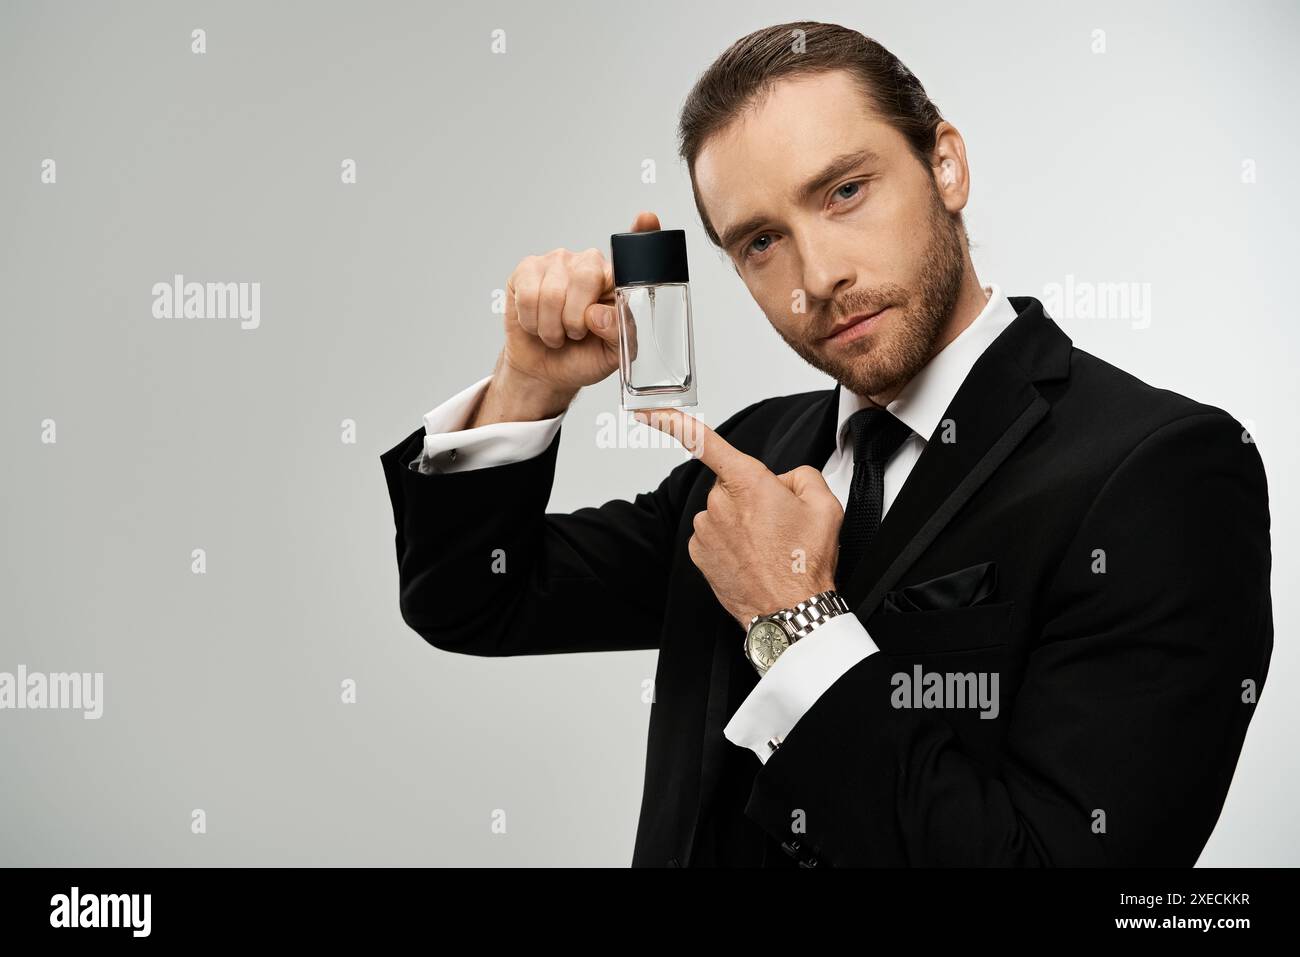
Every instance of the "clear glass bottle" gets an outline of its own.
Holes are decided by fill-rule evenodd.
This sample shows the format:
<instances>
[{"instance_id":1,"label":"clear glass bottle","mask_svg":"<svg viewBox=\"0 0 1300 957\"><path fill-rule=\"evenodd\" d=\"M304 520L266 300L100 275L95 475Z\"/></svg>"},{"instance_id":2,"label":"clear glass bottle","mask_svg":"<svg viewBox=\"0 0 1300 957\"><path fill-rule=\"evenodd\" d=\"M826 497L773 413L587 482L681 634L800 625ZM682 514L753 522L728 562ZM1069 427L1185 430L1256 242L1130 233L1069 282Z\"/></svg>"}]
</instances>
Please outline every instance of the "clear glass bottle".
<instances>
[{"instance_id":1,"label":"clear glass bottle","mask_svg":"<svg viewBox=\"0 0 1300 957\"><path fill-rule=\"evenodd\" d=\"M621 408L628 411L645 409L693 407L698 401L689 283L684 229L612 234L611 239L611 260L615 282L615 306L619 324Z\"/></svg>"}]
</instances>

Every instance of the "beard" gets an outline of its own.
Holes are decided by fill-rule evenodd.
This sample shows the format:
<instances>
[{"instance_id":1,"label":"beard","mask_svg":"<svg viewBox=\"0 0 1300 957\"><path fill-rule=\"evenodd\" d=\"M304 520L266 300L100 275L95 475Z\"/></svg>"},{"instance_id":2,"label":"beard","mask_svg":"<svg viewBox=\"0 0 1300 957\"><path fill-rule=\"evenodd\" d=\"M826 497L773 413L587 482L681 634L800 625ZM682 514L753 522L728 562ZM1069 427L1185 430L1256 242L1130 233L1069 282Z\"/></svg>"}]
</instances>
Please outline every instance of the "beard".
<instances>
[{"instance_id":1,"label":"beard","mask_svg":"<svg viewBox=\"0 0 1300 957\"><path fill-rule=\"evenodd\" d=\"M906 288L896 285L882 286L867 296L851 296L840 304L839 316L871 313L892 305L891 315L869 333L845 347L836 347L821 340L837 318L830 314L823 324L805 326L816 334L806 339L793 339L778 327L777 332L802 359L859 395L869 396L892 393L914 377L931 359L958 301L964 269L964 258L956 221L947 211L932 183L929 232L914 297Z\"/></svg>"}]
</instances>

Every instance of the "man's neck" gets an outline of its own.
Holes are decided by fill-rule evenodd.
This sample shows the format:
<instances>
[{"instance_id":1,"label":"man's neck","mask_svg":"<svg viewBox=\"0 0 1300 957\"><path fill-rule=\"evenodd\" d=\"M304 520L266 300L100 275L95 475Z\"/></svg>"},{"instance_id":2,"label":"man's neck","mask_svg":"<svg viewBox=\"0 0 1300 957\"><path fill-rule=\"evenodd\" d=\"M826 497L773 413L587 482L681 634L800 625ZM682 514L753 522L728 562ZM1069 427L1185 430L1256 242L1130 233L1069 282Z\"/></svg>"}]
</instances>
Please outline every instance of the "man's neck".
<instances>
[{"instance_id":1,"label":"man's neck","mask_svg":"<svg viewBox=\"0 0 1300 957\"><path fill-rule=\"evenodd\" d=\"M956 304L947 322L927 360L931 359L962 333L979 315L987 305L989 297L972 270L968 270L966 274L969 278L962 284ZM871 401L882 408L894 399L907 383L903 382L886 392L870 396Z\"/></svg>"}]
</instances>

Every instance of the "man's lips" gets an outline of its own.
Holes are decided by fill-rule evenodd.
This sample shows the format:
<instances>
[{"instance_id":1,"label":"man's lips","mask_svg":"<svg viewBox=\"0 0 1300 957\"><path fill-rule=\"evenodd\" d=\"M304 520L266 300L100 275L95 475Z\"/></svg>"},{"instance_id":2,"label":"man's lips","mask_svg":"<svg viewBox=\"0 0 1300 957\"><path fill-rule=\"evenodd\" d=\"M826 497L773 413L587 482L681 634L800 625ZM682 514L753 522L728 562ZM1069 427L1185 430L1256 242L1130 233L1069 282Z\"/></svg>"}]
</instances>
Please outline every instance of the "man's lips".
<instances>
[{"instance_id":1,"label":"man's lips","mask_svg":"<svg viewBox=\"0 0 1300 957\"><path fill-rule=\"evenodd\" d=\"M880 317L886 313L890 307L886 307L878 312L870 314L861 314L852 317L845 323L840 323L831 334L824 337L823 341L835 344L841 344L851 342L867 334L879 323Z\"/></svg>"}]
</instances>

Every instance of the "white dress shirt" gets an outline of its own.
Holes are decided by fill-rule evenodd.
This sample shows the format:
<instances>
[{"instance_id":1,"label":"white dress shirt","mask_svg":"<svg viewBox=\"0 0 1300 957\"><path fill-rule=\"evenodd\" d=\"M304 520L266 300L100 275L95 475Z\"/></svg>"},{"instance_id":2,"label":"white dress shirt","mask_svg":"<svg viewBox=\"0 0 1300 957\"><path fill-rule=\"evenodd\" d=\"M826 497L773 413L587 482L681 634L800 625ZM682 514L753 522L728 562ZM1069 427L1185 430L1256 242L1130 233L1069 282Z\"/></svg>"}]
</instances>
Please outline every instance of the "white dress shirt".
<instances>
[{"instance_id":1,"label":"white dress shirt","mask_svg":"<svg viewBox=\"0 0 1300 957\"><path fill-rule=\"evenodd\" d=\"M863 658L879 651L856 614L843 614L818 627L807 639L791 644L753 688L724 729L726 739L750 750L763 762L772 754L771 739L779 744L799 720L834 682ZM884 472L882 520L975 361L1017 315L996 283L983 287L988 297L985 307L968 327L931 359L885 408L907 426L912 433L889 459ZM490 374L425 414L424 454L409 465L421 471L455 472L508 464L534 457L547 449L567 412L539 421L495 423L464 430L469 414L492 378ZM866 398L841 387L835 449L822 471L829 488L846 508L854 462L846 425L851 414L871 403Z\"/></svg>"}]
</instances>

